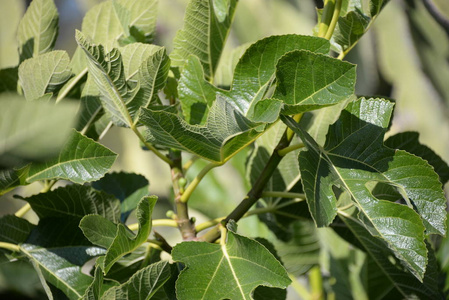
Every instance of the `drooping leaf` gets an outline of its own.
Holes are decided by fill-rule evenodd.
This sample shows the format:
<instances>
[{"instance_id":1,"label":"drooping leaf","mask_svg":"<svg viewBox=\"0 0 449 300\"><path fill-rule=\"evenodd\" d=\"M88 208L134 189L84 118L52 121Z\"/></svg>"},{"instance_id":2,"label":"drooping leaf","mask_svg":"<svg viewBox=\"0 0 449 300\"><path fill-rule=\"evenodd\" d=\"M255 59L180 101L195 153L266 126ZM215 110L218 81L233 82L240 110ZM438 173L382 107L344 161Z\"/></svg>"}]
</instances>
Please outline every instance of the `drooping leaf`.
<instances>
[{"instance_id":1,"label":"drooping leaf","mask_svg":"<svg viewBox=\"0 0 449 300\"><path fill-rule=\"evenodd\" d=\"M252 299L251 294L256 287L261 285L270 287L285 288L291 282L284 268L266 248L259 243L228 230L226 243L222 245L198 242L184 242L177 245L173 249L172 254L173 260L185 263L186 267L181 273L176 284L177 296L180 300L187 299ZM199 278L198 274L203 274Z\"/></svg>"},{"instance_id":2,"label":"drooping leaf","mask_svg":"<svg viewBox=\"0 0 449 300\"><path fill-rule=\"evenodd\" d=\"M93 244L97 245L106 249L110 247L114 241L117 233L117 224L99 215L88 215L82 218L81 223L80 221L79 226L83 232L84 236Z\"/></svg>"},{"instance_id":3,"label":"drooping leaf","mask_svg":"<svg viewBox=\"0 0 449 300\"><path fill-rule=\"evenodd\" d=\"M24 94L27 100L35 100L43 96L44 94L56 92L71 76L71 71L69 67L70 59L67 52L58 50L60 51L54 51L47 53L28 59L22 63L19 68L19 77L20 83L24 91Z\"/></svg>"},{"instance_id":4,"label":"drooping leaf","mask_svg":"<svg viewBox=\"0 0 449 300\"><path fill-rule=\"evenodd\" d=\"M15 169L10 169L0 170L0 196L4 194L18 186L27 184L26 179L26 178L28 174L29 166L26 166L22 168L17 170Z\"/></svg>"},{"instance_id":5,"label":"drooping leaf","mask_svg":"<svg viewBox=\"0 0 449 300\"><path fill-rule=\"evenodd\" d=\"M57 37L59 16L53 0L34 0L30 5L21 21L20 21L17 34L19 45L20 60L23 61L28 58L35 57L41 54L51 51L55 43Z\"/></svg>"},{"instance_id":6,"label":"drooping leaf","mask_svg":"<svg viewBox=\"0 0 449 300\"><path fill-rule=\"evenodd\" d=\"M212 0L191 0L187 5L183 29L182 28L177 34L174 40L174 49L170 56L172 60L173 66L177 66L182 67L186 62L191 54L198 57L205 71L206 78L213 78L224 44L229 32L237 3L237 0L229 0L226 11L222 5L217 11Z\"/></svg>"},{"instance_id":7,"label":"drooping leaf","mask_svg":"<svg viewBox=\"0 0 449 300\"><path fill-rule=\"evenodd\" d=\"M132 233L129 229L122 224L118 224L115 237L112 243L109 247L102 263L102 269L106 275L113 265L116 262L123 256L133 251L146 241L152 228L152 219L151 217L153 209L157 199L156 195L148 197L143 197L137 208L137 218L139 225L139 230L137 234Z\"/></svg>"},{"instance_id":8,"label":"drooping leaf","mask_svg":"<svg viewBox=\"0 0 449 300\"><path fill-rule=\"evenodd\" d=\"M423 144L419 143L419 133L415 132L403 132L390 137L385 141L385 145L391 148L404 150L410 153L418 156L424 159L433 167L435 171L439 176L442 183L446 183L449 179L449 168L448 164L441 159L433 150Z\"/></svg>"},{"instance_id":9,"label":"drooping leaf","mask_svg":"<svg viewBox=\"0 0 449 300\"><path fill-rule=\"evenodd\" d=\"M344 222L355 235L359 239L360 243L364 246L367 252L380 268L384 272L383 277L388 278L391 283L406 299L411 299L415 298L422 299L443 299L438 288L438 274L435 257L429 244L425 250L429 251L428 257L429 257L426 270L422 280L419 280L414 276L404 269L402 265L397 258L392 255L391 251L387 245L372 235L359 220L354 216L346 215L341 217Z\"/></svg>"},{"instance_id":10,"label":"drooping leaf","mask_svg":"<svg viewBox=\"0 0 449 300\"><path fill-rule=\"evenodd\" d=\"M43 282L47 281L60 290L70 299L78 300L84 293L84 292L91 283L93 278L80 272L82 264L93 256L89 255L96 255L96 250L90 251L89 248L70 249L58 248L44 248L30 244L21 244L21 251L30 261ZM76 261L71 260L76 257Z\"/></svg>"},{"instance_id":11,"label":"drooping leaf","mask_svg":"<svg viewBox=\"0 0 449 300\"><path fill-rule=\"evenodd\" d=\"M36 102L27 102L21 97L14 95L3 94L0 98L0 104L2 108L0 111L0 164L12 167L15 165L16 160L41 160L57 154L69 135L76 118L77 104L70 102L62 103L56 106L50 103Z\"/></svg>"},{"instance_id":12,"label":"drooping leaf","mask_svg":"<svg viewBox=\"0 0 449 300\"><path fill-rule=\"evenodd\" d=\"M356 74L356 66L330 57L305 51L293 51L283 56L278 63L276 73L277 85L274 93L273 98L282 100L285 104L283 109L285 114L294 114L312 110L336 104L345 100L354 93Z\"/></svg>"},{"instance_id":13,"label":"drooping leaf","mask_svg":"<svg viewBox=\"0 0 449 300\"><path fill-rule=\"evenodd\" d=\"M17 217L13 215L6 215L0 218L0 241L9 243L18 244L25 242L34 227L34 225L22 218Z\"/></svg>"},{"instance_id":14,"label":"drooping leaf","mask_svg":"<svg viewBox=\"0 0 449 300\"><path fill-rule=\"evenodd\" d=\"M100 267L96 266L94 274L94 278L91 284L86 290L82 298L82 300L96 300L101 299L102 295L109 289L119 285L117 282L113 281L108 281L109 284L105 284L104 280L103 279L103 273Z\"/></svg>"},{"instance_id":15,"label":"drooping leaf","mask_svg":"<svg viewBox=\"0 0 449 300\"><path fill-rule=\"evenodd\" d=\"M170 264L166 260L150 265L135 273L128 281L121 285L110 289L105 293L101 299L121 299L125 300L132 299L152 299L152 296L169 280L171 275Z\"/></svg>"},{"instance_id":16,"label":"drooping leaf","mask_svg":"<svg viewBox=\"0 0 449 300\"><path fill-rule=\"evenodd\" d=\"M33 182L39 180L60 179L64 179L81 184L87 182L94 181L104 176L105 173L109 171L117 156L115 153L98 143L84 136L73 129L72 134L60 152L58 158L42 164L33 164L30 168L28 182Z\"/></svg>"},{"instance_id":17,"label":"drooping leaf","mask_svg":"<svg viewBox=\"0 0 449 300\"><path fill-rule=\"evenodd\" d=\"M25 198L19 196L15 196L29 203L36 214L41 218L56 217L60 218L69 217L75 217L80 219L89 214L94 214L99 215L111 221L118 222L120 218L120 212L119 201L113 196L100 191L97 191L88 186L76 185L69 185L44 193L42 193Z\"/></svg>"},{"instance_id":18,"label":"drooping leaf","mask_svg":"<svg viewBox=\"0 0 449 300\"><path fill-rule=\"evenodd\" d=\"M208 160L216 162L224 162L250 143L261 134L257 124L251 122L234 109L228 102L220 97L218 97L211 109L206 124L202 126L188 124L176 114L163 110L159 110L141 109L140 122L146 126L147 130L147 140L152 143L193 153Z\"/></svg>"},{"instance_id":19,"label":"drooping leaf","mask_svg":"<svg viewBox=\"0 0 449 300\"><path fill-rule=\"evenodd\" d=\"M82 33L77 30L76 38L79 45L84 51L88 59L88 65L89 71L100 90L100 99L106 112L110 117L112 122L118 126L124 126L131 127L133 123L133 118L126 104L133 99L137 91L137 86L131 87L126 80L123 70L121 55L118 49L114 48L108 54L102 45L95 46L90 44Z\"/></svg>"},{"instance_id":20,"label":"drooping leaf","mask_svg":"<svg viewBox=\"0 0 449 300\"><path fill-rule=\"evenodd\" d=\"M336 197L333 190L333 185L348 192L359 210L359 219L370 231L372 235L386 242L396 256L418 279L422 280L427 262L427 252L424 242L424 229L429 233L445 234L445 201L437 175L425 161L404 151L395 151L383 146L383 138L392 112L393 104L385 100L363 98L349 104L336 123L330 127L325 146L321 147L302 129L289 119L285 119L289 127L301 136L308 149L300 153L299 158L300 167L304 188L311 213L318 226L326 226L334 219L337 209ZM395 186L406 200L407 205L377 199L371 193L367 185L373 182L382 182Z\"/></svg>"},{"instance_id":21,"label":"drooping leaf","mask_svg":"<svg viewBox=\"0 0 449 300\"><path fill-rule=\"evenodd\" d=\"M95 189L104 191L115 196L121 203L121 221L124 223L129 215L136 207L141 198L148 195L148 190L149 182L144 176L132 173L127 173L122 172L118 173L110 173L98 181L92 183L92 185Z\"/></svg>"}]
</instances>

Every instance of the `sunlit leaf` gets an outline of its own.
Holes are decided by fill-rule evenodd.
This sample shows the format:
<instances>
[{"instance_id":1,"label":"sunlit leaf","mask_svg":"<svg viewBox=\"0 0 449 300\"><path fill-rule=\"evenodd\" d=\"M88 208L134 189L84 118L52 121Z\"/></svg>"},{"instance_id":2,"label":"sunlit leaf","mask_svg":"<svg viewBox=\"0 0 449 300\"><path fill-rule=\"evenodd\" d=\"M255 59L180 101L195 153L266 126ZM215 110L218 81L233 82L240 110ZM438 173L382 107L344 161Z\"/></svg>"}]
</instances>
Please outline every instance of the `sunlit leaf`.
<instances>
[{"instance_id":1,"label":"sunlit leaf","mask_svg":"<svg viewBox=\"0 0 449 300\"><path fill-rule=\"evenodd\" d=\"M20 83L24 91L24 94L27 100L35 100L47 93L55 93L72 75L69 66L70 60L68 54L64 51L52 51L26 60L19 66L19 77Z\"/></svg>"},{"instance_id":2,"label":"sunlit leaf","mask_svg":"<svg viewBox=\"0 0 449 300\"><path fill-rule=\"evenodd\" d=\"M41 164L33 164L30 168L28 182L33 182L38 180L59 179L65 179L77 183L83 183L97 180L102 177L109 170L118 155L100 144L84 136L73 129L72 134L60 152L58 158L52 160Z\"/></svg>"},{"instance_id":3,"label":"sunlit leaf","mask_svg":"<svg viewBox=\"0 0 449 300\"><path fill-rule=\"evenodd\" d=\"M20 60L23 61L28 58L35 57L41 54L51 51L55 43L57 37L59 16L53 0L34 0L30 5L21 21L20 21L17 34L19 45Z\"/></svg>"},{"instance_id":4,"label":"sunlit leaf","mask_svg":"<svg viewBox=\"0 0 449 300\"><path fill-rule=\"evenodd\" d=\"M227 237L226 244L220 245L197 242L184 242L175 246L172 252L173 260L186 263L186 269L182 271L176 284L177 295L180 300L187 299L252 299L251 295L254 289L260 285L272 287L285 288L290 282L286 271L270 252L258 242L229 231Z\"/></svg>"}]
</instances>

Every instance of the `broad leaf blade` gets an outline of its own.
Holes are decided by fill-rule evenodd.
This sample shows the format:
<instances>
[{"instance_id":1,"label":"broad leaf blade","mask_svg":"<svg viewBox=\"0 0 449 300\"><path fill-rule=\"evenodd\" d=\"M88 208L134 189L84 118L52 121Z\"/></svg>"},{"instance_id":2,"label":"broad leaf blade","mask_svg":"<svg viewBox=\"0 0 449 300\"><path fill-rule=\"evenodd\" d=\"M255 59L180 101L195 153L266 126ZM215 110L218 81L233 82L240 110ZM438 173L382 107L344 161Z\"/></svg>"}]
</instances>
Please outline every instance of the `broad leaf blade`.
<instances>
[{"instance_id":1,"label":"broad leaf blade","mask_svg":"<svg viewBox=\"0 0 449 300\"><path fill-rule=\"evenodd\" d=\"M59 16L55 5L52 0L33 0L27 10L19 25L17 34L19 45L20 60L23 61L28 58L35 57L41 54L51 51L55 43L58 32L58 26Z\"/></svg>"},{"instance_id":2,"label":"broad leaf blade","mask_svg":"<svg viewBox=\"0 0 449 300\"><path fill-rule=\"evenodd\" d=\"M151 217L154 206L157 200L157 196L152 196L148 197L144 197L140 202L137 209L137 218L139 225L139 232L135 235L131 232L122 224L118 224L116 237L108 249L102 265L105 274L111 269L112 265L116 262L123 256L133 251L146 241L152 228L152 219Z\"/></svg>"},{"instance_id":3,"label":"broad leaf blade","mask_svg":"<svg viewBox=\"0 0 449 300\"><path fill-rule=\"evenodd\" d=\"M89 214L96 214L104 217L110 221L119 222L120 210L119 201L113 196L102 192L96 191L90 187L78 185L69 185L65 187L61 187L49 192L35 195L25 198L17 196L30 204L32 208L40 218L56 217L60 218L69 217L74 217L80 219Z\"/></svg>"},{"instance_id":4,"label":"broad leaf blade","mask_svg":"<svg viewBox=\"0 0 449 300\"><path fill-rule=\"evenodd\" d=\"M170 56L173 62L173 66L183 66L192 54L199 58L204 69L206 78L213 78L224 44L229 32L237 3L237 0L231 0L225 14L223 9L218 11L218 15L214 8L213 3L218 1L204 0L191 0L186 9L185 19L183 28L177 34L174 40L174 49Z\"/></svg>"},{"instance_id":5,"label":"broad leaf blade","mask_svg":"<svg viewBox=\"0 0 449 300\"><path fill-rule=\"evenodd\" d=\"M180 300L187 299L252 299L251 294L256 287L260 285L272 287L285 288L291 282L284 268L266 248L257 242L229 231L225 245L219 245L197 242L184 242L174 247L172 254L173 260L185 263L187 268L181 272L176 285L177 295ZM203 274L199 278L197 274Z\"/></svg>"},{"instance_id":6,"label":"broad leaf blade","mask_svg":"<svg viewBox=\"0 0 449 300\"><path fill-rule=\"evenodd\" d=\"M282 100L285 104L283 113L287 114L294 114L317 109L336 104L345 100L354 93L356 77L356 66L330 57L305 51L293 51L283 56L278 63L276 73L277 85L273 98Z\"/></svg>"},{"instance_id":7,"label":"broad leaf blade","mask_svg":"<svg viewBox=\"0 0 449 300\"><path fill-rule=\"evenodd\" d=\"M321 147L302 129L288 120L288 125L301 136L309 150L300 153L299 159L304 188L311 213L318 225L328 225L335 216L337 209L336 198L332 187L336 186L348 192L360 211L360 219L373 235L383 239L398 258L418 279L422 280L427 262L427 252L424 242L424 228L429 233L445 234L445 201L438 178L431 167L422 159L402 151L394 151L383 146L383 137L388 125L393 105L388 101L376 99L367 100L363 99L350 103L339 119L330 129L325 147ZM369 182L384 182L397 187L409 206L376 199L368 188Z\"/></svg>"},{"instance_id":8,"label":"broad leaf blade","mask_svg":"<svg viewBox=\"0 0 449 300\"><path fill-rule=\"evenodd\" d=\"M106 249L112 245L117 234L117 225L111 221L99 215L87 215L82 218L79 224L79 226L83 232L84 235L91 243Z\"/></svg>"},{"instance_id":9,"label":"broad leaf blade","mask_svg":"<svg viewBox=\"0 0 449 300\"><path fill-rule=\"evenodd\" d=\"M34 225L24 219L17 217L13 215L6 215L0 218L0 241L9 243L18 244L25 242L34 227Z\"/></svg>"},{"instance_id":10,"label":"broad leaf blade","mask_svg":"<svg viewBox=\"0 0 449 300\"><path fill-rule=\"evenodd\" d=\"M64 179L81 184L87 182L94 181L104 176L105 173L109 171L117 156L114 152L94 141L73 130L70 138L61 151L58 158L46 163L38 164L33 164L30 168L28 182L33 182L38 180L55 179Z\"/></svg>"},{"instance_id":11,"label":"broad leaf blade","mask_svg":"<svg viewBox=\"0 0 449 300\"><path fill-rule=\"evenodd\" d=\"M108 290L101 299L151 299L154 294L169 280L171 275L170 265L166 260L150 265L136 272L128 281L121 285Z\"/></svg>"},{"instance_id":12,"label":"broad leaf blade","mask_svg":"<svg viewBox=\"0 0 449 300\"><path fill-rule=\"evenodd\" d=\"M104 108L111 118L112 122L117 125L131 127L133 123L133 118L126 105L135 95L135 91L127 83L123 70L123 66L120 52L115 47L108 54L102 45L96 46L89 43L81 32L77 31L76 38L79 45L84 51L88 59L88 65L89 71L99 88L102 102Z\"/></svg>"},{"instance_id":13,"label":"broad leaf blade","mask_svg":"<svg viewBox=\"0 0 449 300\"><path fill-rule=\"evenodd\" d=\"M22 63L19 68L19 77L20 83L24 91L25 96L27 100L35 100L47 93L56 93L62 85L71 77L71 72L69 66L70 60L68 54L64 51L53 51L27 60Z\"/></svg>"},{"instance_id":14,"label":"broad leaf blade","mask_svg":"<svg viewBox=\"0 0 449 300\"><path fill-rule=\"evenodd\" d=\"M18 76L18 67L10 67L12 68L0 69L0 93L7 92L16 92L17 90Z\"/></svg>"},{"instance_id":15,"label":"broad leaf blade","mask_svg":"<svg viewBox=\"0 0 449 300\"><path fill-rule=\"evenodd\" d=\"M4 194L18 186L27 184L26 179L26 178L28 174L29 167L28 165L18 170L14 169L10 169L0 170L0 196Z\"/></svg>"},{"instance_id":16,"label":"broad leaf blade","mask_svg":"<svg viewBox=\"0 0 449 300\"><path fill-rule=\"evenodd\" d=\"M69 135L76 118L77 105L70 102L62 103L56 106L50 103L36 102L27 102L19 96L5 94L0 97L0 104L2 108L0 111L0 164L12 166L15 164L15 160L41 160L57 154Z\"/></svg>"}]
</instances>

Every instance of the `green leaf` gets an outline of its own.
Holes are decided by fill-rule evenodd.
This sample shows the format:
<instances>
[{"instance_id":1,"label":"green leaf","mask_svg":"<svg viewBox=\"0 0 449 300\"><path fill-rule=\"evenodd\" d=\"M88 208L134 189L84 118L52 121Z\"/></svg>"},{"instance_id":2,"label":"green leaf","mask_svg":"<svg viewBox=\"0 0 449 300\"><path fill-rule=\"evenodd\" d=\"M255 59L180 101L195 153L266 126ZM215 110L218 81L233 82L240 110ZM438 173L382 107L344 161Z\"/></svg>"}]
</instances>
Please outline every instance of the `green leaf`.
<instances>
[{"instance_id":1,"label":"green leaf","mask_svg":"<svg viewBox=\"0 0 449 300\"><path fill-rule=\"evenodd\" d=\"M373 237L363 224L354 216L346 215L341 217L344 222L363 245L370 256L376 263L383 272L384 278L388 278L391 283L402 295L405 299L443 299L438 288L438 269L434 255L430 245L426 244L429 258L425 275L423 276L423 280L419 280L404 269L401 263L392 255L391 251L387 245L375 237Z\"/></svg>"},{"instance_id":2,"label":"green leaf","mask_svg":"<svg viewBox=\"0 0 449 300\"><path fill-rule=\"evenodd\" d=\"M321 147L302 129L289 119L285 119L287 125L301 137L309 150L300 153L299 157L300 169L309 208L314 219L318 226L327 226L334 218L338 210L333 185L349 193L359 211L359 218L374 236L384 240L397 257L420 281L423 277L427 261L427 252L424 242L424 229L429 233L445 234L445 200L438 177L430 166L423 160L404 151L395 151L383 146L383 139L392 112L393 104L385 100L377 99L367 100L363 98L349 104L336 123L330 127L325 146ZM371 193L367 185L374 182L387 183L397 188L407 205L377 199Z\"/></svg>"},{"instance_id":3,"label":"green leaf","mask_svg":"<svg viewBox=\"0 0 449 300\"><path fill-rule=\"evenodd\" d=\"M35 195L25 198L19 196L15 196L28 202L33 210L40 218L55 217L63 218L66 217L75 217L80 219L89 214L96 214L114 222L118 222L120 218L120 212L119 201L113 196L102 192L96 191L90 187L78 185L68 185L48 192Z\"/></svg>"},{"instance_id":4,"label":"green leaf","mask_svg":"<svg viewBox=\"0 0 449 300\"><path fill-rule=\"evenodd\" d=\"M176 284L177 296L180 300L187 299L252 299L251 294L256 287L261 285L270 287L285 288L291 282L284 268L268 250L258 242L229 231L227 235L227 242L221 245L199 242L184 242L177 245L173 248L172 254L173 260L186 263L186 268L181 273Z\"/></svg>"},{"instance_id":5,"label":"green leaf","mask_svg":"<svg viewBox=\"0 0 449 300\"><path fill-rule=\"evenodd\" d=\"M70 61L68 54L64 51L52 51L26 60L20 65L18 74L20 82L27 100L35 100L43 96L44 94L57 92L62 85L71 77L71 71L69 67Z\"/></svg>"},{"instance_id":6,"label":"green leaf","mask_svg":"<svg viewBox=\"0 0 449 300\"><path fill-rule=\"evenodd\" d=\"M110 173L98 181L92 183L92 185L95 189L104 191L115 196L121 203L121 220L124 224L129 215L136 207L141 198L148 195L148 190L149 182L144 176L132 173L119 172L121 173Z\"/></svg>"},{"instance_id":7,"label":"green leaf","mask_svg":"<svg viewBox=\"0 0 449 300\"><path fill-rule=\"evenodd\" d=\"M11 91L9 92L13 92L17 91L18 73L18 68L16 67L10 67L12 68L1 69L0 72L0 93L6 92Z\"/></svg>"},{"instance_id":8,"label":"green leaf","mask_svg":"<svg viewBox=\"0 0 449 300\"><path fill-rule=\"evenodd\" d=\"M34 227L34 225L24 219L17 217L13 215L6 215L0 218L0 241L9 243L18 244L25 242Z\"/></svg>"},{"instance_id":9,"label":"green leaf","mask_svg":"<svg viewBox=\"0 0 449 300\"><path fill-rule=\"evenodd\" d=\"M0 111L0 164L4 164L7 166L15 166L15 160L42 160L58 153L68 136L76 118L77 104L70 102L62 103L56 106L50 103L36 102L27 102L20 96L4 94L0 96L0 104L2 108Z\"/></svg>"},{"instance_id":10,"label":"green leaf","mask_svg":"<svg viewBox=\"0 0 449 300\"><path fill-rule=\"evenodd\" d=\"M154 294L169 280L171 275L170 265L166 260L150 265L135 273L128 281L121 285L110 289L105 293L101 299L151 299Z\"/></svg>"},{"instance_id":11,"label":"green leaf","mask_svg":"<svg viewBox=\"0 0 449 300\"><path fill-rule=\"evenodd\" d=\"M139 232L135 235L126 227L122 224L117 225L116 235L112 243L108 249L102 265L104 273L107 274L115 262L116 262L123 256L133 251L146 241L152 228L152 221L151 217L154 206L157 200L157 196L151 196L147 197L143 197L138 206L137 211L137 218L139 225Z\"/></svg>"},{"instance_id":12,"label":"green leaf","mask_svg":"<svg viewBox=\"0 0 449 300\"><path fill-rule=\"evenodd\" d=\"M271 288L263 286L258 286L254 291L253 298L256 300L285 300L287 296L287 289Z\"/></svg>"},{"instance_id":13,"label":"green leaf","mask_svg":"<svg viewBox=\"0 0 449 300\"><path fill-rule=\"evenodd\" d=\"M3 28L2 33L0 37L0 44L2 45L0 48L0 69L6 68L10 68L18 65L19 61L17 35L16 37L18 25L22 17L25 10L25 3L21 1L2 1L0 4L0 28ZM2 79L0 74L0 91L3 90L1 89L3 77ZM12 30L6 30L6 28L14 29ZM0 72L1 75L1 69Z\"/></svg>"},{"instance_id":14,"label":"green leaf","mask_svg":"<svg viewBox=\"0 0 449 300\"><path fill-rule=\"evenodd\" d=\"M183 28L177 34L174 40L174 49L170 56L171 57L173 66L183 67L190 55L194 55L199 58L204 69L206 78L213 78L224 44L229 32L237 3L237 0L228 0L226 12L222 4L215 12L217 6L212 3L218 1L206 0L191 0L187 6Z\"/></svg>"},{"instance_id":15,"label":"green leaf","mask_svg":"<svg viewBox=\"0 0 449 300\"><path fill-rule=\"evenodd\" d=\"M126 104L133 99L138 89L136 86L131 87L126 80L123 70L123 66L120 52L115 47L108 54L102 45L95 46L90 44L82 33L77 30L76 38L79 45L84 51L88 59L88 65L89 71L100 90L100 99L107 114L108 113L113 123L119 126L124 126L131 127L133 123L133 117L128 109Z\"/></svg>"},{"instance_id":16,"label":"green leaf","mask_svg":"<svg viewBox=\"0 0 449 300\"><path fill-rule=\"evenodd\" d=\"M26 178L28 174L29 167L28 165L18 170L14 169L10 169L0 170L0 196L8 192L18 186L27 184L26 179Z\"/></svg>"},{"instance_id":17,"label":"green leaf","mask_svg":"<svg viewBox=\"0 0 449 300\"><path fill-rule=\"evenodd\" d=\"M107 173L117 157L115 153L98 143L84 136L73 129L72 134L60 152L59 157L46 163L38 164L33 164L30 168L28 182L32 182L40 180L63 179L81 184L83 183L97 180L102 177Z\"/></svg>"},{"instance_id":18,"label":"green leaf","mask_svg":"<svg viewBox=\"0 0 449 300\"><path fill-rule=\"evenodd\" d=\"M59 16L55 5L52 0L33 0L19 24L17 35L19 46L20 60L23 61L28 58L35 57L41 54L51 51L55 43L57 37Z\"/></svg>"},{"instance_id":19,"label":"green leaf","mask_svg":"<svg viewBox=\"0 0 449 300\"><path fill-rule=\"evenodd\" d=\"M285 103L283 111L286 114L294 114L317 109L339 103L351 96L354 92L356 77L356 66L327 56L313 53L306 51L294 51L285 55L279 60L276 73L277 85L273 98L282 100Z\"/></svg>"},{"instance_id":20,"label":"green leaf","mask_svg":"<svg viewBox=\"0 0 449 300\"><path fill-rule=\"evenodd\" d=\"M390 137L385 141L385 146L395 149L399 149L404 150L410 153L420 157L424 159L433 167L435 171L439 176L442 183L446 183L449 179L449 168L448 164L441 159L433 150L423 144L419 143L419 133L415 132L403 132Z\"/></svg>"},{"instance_id":21,"label":"green leaf","mask_svg":"<svg viewBox=\"0 0 449 300\"><path fill-rule=\"evenodd\" d=\"M107 249L112 245L116 236L117 232L117 225L111 221L99 215L87 215L82 218L79 224L79 226L83 232L84 235L91 243Z\"/></svg>"},{"instance_id":22,"label":"green leaf","mask_svg":"<svg viewBox=\"0 0 449 300\"><path fill-rule=\"evenodd\" d=\"M109 289L119 285L116 281L110 281L109 280L108 285L103 282L103 273L100 267L96 266L94 274L94 279L91 284L86 290L82 298L82 300L96 300L101 299L101 296Z\"/></svg>"},{"instance_id":23,"label":"green leaf","mask_svg":"<svg viewBox=\"0 0 449 300\"><path fill-rule=\"evenodd\" d=\"M44 279L63 292L70 299L78 300L84 293L84 292L91 283L93 278L82 273L80 262L86 261L90 258L89 254L96 254L88 249L80 248L76 250L71 249L57 248L58 247L48 249L30 244L21 244L21 251L30 261L41 279L42 281ZM71 262L67 257L76 257L78 261L75 263Z\"/></svg>"},{"instance_id":24,"label":"green leaf","mask_svg":"<svg viewBox=\"0 0 449 300\"><path fill-rule=\"evenodd\" d=\"M220 163L226 161L236 153L245 147L261 134L259 131L258 125L251 122L234 109L228 102L219 96L214 103L208 116L205 126L191 125L186 122L177 115L167 111L161 110L141 109L140 122L144 124L147 128L147 135L146 139L151 143L190 152L208 160Z\"/></svg>"}]
</instances>

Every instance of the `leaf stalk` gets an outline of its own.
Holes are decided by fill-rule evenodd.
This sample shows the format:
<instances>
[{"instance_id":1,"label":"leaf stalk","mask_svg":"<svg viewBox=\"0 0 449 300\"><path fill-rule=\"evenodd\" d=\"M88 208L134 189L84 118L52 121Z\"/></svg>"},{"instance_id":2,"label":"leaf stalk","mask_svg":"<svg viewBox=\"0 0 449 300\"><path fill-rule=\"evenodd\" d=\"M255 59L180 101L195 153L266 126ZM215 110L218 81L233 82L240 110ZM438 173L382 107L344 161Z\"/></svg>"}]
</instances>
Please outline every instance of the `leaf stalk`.
<instances>
[{"instance_id":1,"label":"leaf stalk","mask_svg":"<svg viewBox=\"0 0 449 300\"><path fill-rule=\"evenodd\" d=\"M13 252L19 252L21 251L21 247L18 245L10 243L4 242L0 242L0 248L9 250Z\"/></svg>"}]
</instances>

